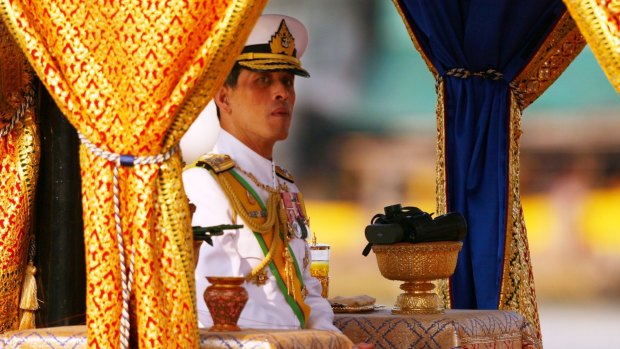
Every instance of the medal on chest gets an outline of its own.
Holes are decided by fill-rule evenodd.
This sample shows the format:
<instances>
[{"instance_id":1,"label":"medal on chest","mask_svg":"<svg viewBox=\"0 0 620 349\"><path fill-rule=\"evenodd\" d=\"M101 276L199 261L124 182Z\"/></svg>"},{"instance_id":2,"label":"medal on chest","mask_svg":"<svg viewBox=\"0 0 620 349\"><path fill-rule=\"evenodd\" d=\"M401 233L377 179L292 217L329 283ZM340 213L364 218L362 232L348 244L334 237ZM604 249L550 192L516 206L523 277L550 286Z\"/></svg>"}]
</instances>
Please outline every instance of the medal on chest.
<instances>
[{"instance_id":1,"label":"medal on chest","mask_svg":"<svg viewBox=\"0 0 620 349\"><path fill-rule=\"evenodd\" d=\"M287 221L287 235L289 239L295 238L306 239L308 235L308 230L306 226L308 221L307 217L305 217L300 197L298 193L292 193L288 191L280 191L282 209L285 210Z\"/></svg>"}]
</instances>

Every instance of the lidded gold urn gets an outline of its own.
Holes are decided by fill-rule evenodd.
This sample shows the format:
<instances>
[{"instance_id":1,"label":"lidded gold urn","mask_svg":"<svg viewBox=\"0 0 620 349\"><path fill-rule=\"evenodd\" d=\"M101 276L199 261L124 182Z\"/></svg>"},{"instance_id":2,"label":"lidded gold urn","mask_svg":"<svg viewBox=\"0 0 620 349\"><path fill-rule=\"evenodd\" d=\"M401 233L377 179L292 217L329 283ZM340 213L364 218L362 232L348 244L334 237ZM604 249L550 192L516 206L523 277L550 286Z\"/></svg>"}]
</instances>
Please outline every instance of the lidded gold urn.
<instances>
[{"instance_id":1,"label":"lidded gold urn","mask_svg":"<svg viewBox=\"0 0 620 349\"><path fill-rule=\"evenodd\" d=\"M400 288L405 292L399 295L392 310L392 314L430 314L443 312L444 308L435 289L434 281L450 277L454 272L459 252L462 246L462 241L440 241L438 242L382 244L373 244L372 249L376 256L380 272L386 279L404 281Z\"/></svg>"}]
</instances>

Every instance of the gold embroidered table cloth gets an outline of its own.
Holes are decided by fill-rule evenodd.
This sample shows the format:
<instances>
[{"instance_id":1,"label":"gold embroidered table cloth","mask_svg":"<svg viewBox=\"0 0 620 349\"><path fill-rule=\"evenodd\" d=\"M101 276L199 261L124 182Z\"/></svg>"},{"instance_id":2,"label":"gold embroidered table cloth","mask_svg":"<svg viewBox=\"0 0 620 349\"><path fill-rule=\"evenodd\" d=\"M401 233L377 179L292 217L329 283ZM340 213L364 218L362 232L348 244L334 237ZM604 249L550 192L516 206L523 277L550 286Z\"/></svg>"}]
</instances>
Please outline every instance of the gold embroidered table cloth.
<instances>
[{"instance_id":1,"label":"gold embroidered table cloth","mask_svg":"<svg viewBox=\"0 0 620 349\"><path fill-rule=\"evenodd\" d=\"M542 345L536 336L536 330L523 316L513 311L483 310L448 310L442 314L391 315L390 309L383 309L369 313L336 314L334 323L353 343L364 342L374 343L376 349L391 348L404 349L408 348L443 349L447 348L472 349L514 349L518 348L537 349L542 349Z\"/></svg>"},{"instance_id":2,"label":"gold embroidered table cloth","mask_svg":"<svg viewBox=\"0 0 620 349\"><path fill-rule=\"evenodd\" d=\"M348 338L342 334L336 332L313 330L277 330L272 331L246 330L238 332L210 332L205 329L199 329L199 348L242 348L265 349L271 348L302 349L338 349L351 348L352 344ZM7 349L64 349L68 348L75 349L87 348L86 326L66 326L7 332L0 336L0 348Z\"/></svg>"}]
</instances>

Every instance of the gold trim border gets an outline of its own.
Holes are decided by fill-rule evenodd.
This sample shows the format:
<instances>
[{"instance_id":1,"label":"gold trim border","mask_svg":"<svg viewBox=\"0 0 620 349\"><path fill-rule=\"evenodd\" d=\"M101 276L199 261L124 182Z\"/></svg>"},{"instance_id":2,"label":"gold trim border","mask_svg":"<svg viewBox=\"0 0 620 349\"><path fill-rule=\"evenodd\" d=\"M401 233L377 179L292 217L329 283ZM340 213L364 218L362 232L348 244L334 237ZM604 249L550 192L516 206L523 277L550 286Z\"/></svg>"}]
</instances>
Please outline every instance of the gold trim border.
<instances>
[{"instance_id":1,"label":"gold trim border","mask_svg":"<svg viewBox=\"0 0 620 349\"><path fill-rule=\"evenodd\" d=\"M436 211L437 215L441 215L447 213L447 192L446 163L445 108L445 83L443 79L439 79L437 86L437 95L438 95L436 107L437 129L436 133L437 137L436 142ZM449 279L443 279L435 282L438 294L442 302L445 309L450 309L452 305L450 291L450 283Z\"/></svg>"},{"instance_id":2,"label":"gold trim border","mask_svg":"<svg viewBox=\"0 0 620 349\"><path fill-rule=\"evenodd\" d=\"M611 22L620 20L620 12L601 5L602 1L594 0L563 0L567 8L587 42L590 46L596 58L616 92L620 93L620 28ZM608 6L617 8L620 5L618 1L610 1Z\"/></svg>"},{"instance_id":3,"label":"gold trim border","mask_svg":"<svg viewBox=\"0 0 620 349\"><path fill-rule=\"evenodd\" d=\"M512 81L523 94L523 103L522 108L524 109L532 103L550 87L565 70L568 66L583 49L587 44L574 21L570 16L568 12L565 12L556 24L530 61Z\"/></svg>"},{"instance_id":4,"label":"gold trim border","mask_svg":"<svg viewBox=\"0 0 620 349\"><path fill-rule=\"evenodd\" d=\"M520 185L519 181L520 165L520 139L522 134L521 127L522 113L517 100L513 94L510 99L508 165L508 180L505 234L504 257L498 308L502 310L513 310L519 312L534 326L538 340L542 338L535 290L534 279L526 228L520 196Z\"/></svg>"}]
</instances>

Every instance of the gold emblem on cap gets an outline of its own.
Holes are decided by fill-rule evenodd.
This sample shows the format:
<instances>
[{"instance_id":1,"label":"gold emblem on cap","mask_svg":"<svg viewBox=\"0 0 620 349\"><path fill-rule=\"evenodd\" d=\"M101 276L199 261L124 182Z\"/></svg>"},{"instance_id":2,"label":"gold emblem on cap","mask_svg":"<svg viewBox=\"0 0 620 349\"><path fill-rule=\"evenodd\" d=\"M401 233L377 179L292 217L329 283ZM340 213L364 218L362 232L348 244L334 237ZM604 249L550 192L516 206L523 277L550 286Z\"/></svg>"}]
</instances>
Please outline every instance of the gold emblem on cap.
<instances>
[{"instance_id":1,"label":"gold emblem on cap","mask_svg":"<svg viewBox=\"0 0 620 349\"><path fill-rule=\"evenodd\" d=\"M269 42L270 47L272 53L281 54L285 54L289 56L292 56L295 50L295 40L293 36L289 31L285 21L283 18L277 31L271 38Z\"/></svg>"}]
</instances>

